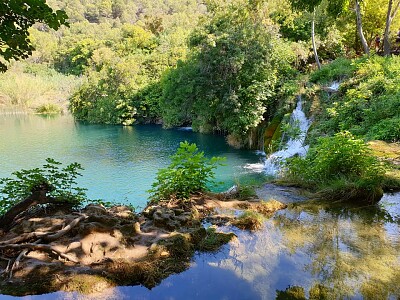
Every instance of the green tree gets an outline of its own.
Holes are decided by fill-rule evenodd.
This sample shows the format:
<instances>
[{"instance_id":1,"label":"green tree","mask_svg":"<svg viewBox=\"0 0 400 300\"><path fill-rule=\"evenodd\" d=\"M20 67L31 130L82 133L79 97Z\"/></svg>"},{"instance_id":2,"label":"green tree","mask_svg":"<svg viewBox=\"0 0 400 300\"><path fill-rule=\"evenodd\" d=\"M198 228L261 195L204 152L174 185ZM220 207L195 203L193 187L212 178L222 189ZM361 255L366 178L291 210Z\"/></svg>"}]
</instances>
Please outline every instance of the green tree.
<instances>
[{"instance_id":1,"label":"green tree","mask_svg":"<svg viewBox=\"0 0 400 300\"><path fill-rule=\"evenodd\" d=\"M164 95L161 101L161 106L163 110L163 118L166 126L175 126L191 121L194 129L203 132L218 131L242 137L263 121L266 116L271 115L270 109L276 109L274 96L278 87L280 75L290 79L293 74L289 65L294 59L290 48L276 37L277 33L276 28L267 25L269 21L263 9L245 1L239 1L221 4L215 1L209 1L209 17L203 21L204 25L197 29L191 37L190 41L192 48L191 54L187 61L181 63L164 78Z\"/></svg>"},{"instance_id":2,"label":"green tree","mask_svg":"<svg viewBox=\"0 0 400 300\"><path fill-rule=\"evenodd\" d=\"M30 55L34 49L30 40L28 29L37 22L41 22L53 29L57 29L62 25L67 23L67 17L66 13L60 10L54 11L47 5L45 0L5 0L0 3L0 55L8 62L13 59L17 60L21 58L26 58ZM4 62L0 62L0 70L4 72L7 68Z\"/></svg>"}]
</instances>

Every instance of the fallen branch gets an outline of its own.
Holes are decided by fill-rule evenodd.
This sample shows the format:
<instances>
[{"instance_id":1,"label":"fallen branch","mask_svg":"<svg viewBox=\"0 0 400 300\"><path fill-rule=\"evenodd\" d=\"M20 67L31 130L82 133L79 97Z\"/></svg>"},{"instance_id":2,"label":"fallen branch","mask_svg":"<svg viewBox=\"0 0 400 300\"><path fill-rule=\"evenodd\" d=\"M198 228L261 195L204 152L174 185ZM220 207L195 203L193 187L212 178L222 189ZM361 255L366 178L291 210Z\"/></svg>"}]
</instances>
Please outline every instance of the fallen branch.
<instances>
[{"instance_id":1,"label":"fallen branch","mask_svg":"<svg viewBox=\"0 0 400 300\"><path fill-rule=\"evenodd\" d=\"M9 271L9 279L11 279L13 275L13 272L18 269L19 265L20 262L22 258L26 256L26 255L29 251L29 249L23 249L19 254L15 260L10 270Z\"/></svg>"},{"instance_id":2,"label":"fallen branch","mask_svg":"<svg viewBox=\"0 0 400 300\"><path fill-rule=\"evenodd\" d=\"M56 249L50 245L44 244L40 244L29 243L25 244L18 244L0 245L0 249L25 249L37 251L42 251L50 253L54 252L55 253L59 256L70 261L75 263L79 263L80 262L71 257Z\"/></svg>"}]
</instances>

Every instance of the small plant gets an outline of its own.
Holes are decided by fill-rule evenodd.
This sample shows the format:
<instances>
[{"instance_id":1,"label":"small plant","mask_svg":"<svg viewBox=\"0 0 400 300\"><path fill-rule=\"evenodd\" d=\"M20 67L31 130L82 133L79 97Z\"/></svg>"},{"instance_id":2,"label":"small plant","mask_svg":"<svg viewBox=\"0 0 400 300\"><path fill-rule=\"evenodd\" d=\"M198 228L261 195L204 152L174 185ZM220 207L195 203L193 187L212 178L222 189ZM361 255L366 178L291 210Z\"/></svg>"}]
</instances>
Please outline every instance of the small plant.
<instances>
[{"instance_id":1,"label":"small plant","mask_svg":"<svg viewBox=\"0 0 400 300\"><path fill-rule=\"evenodd\" d=\"M204 152L199 151L195 143L191 144L186 141L180 143L180 146L175 154L171 158L171 164L166 168L159 170L155 181L152 185L152 189L150 191L152 201L168 200L174 197L181 199L186 199L193 193L207 190L207 186L215 177L214 170L219 165L221 165L222 157L213 157L209 159L204 156Z\"/></svg>"},{"instance_id":2,"label":"small plant","mask_svg":"<svg viewBox=\"0 0 400 300\"><path fill-rule=\"evenodd\" d=\"M76 179L82 175L78 172L83 169L81 165L77 163L72 163L61 169L61 163L51 158L47 158L46 163L41 168L37 168L13 172L14 178L0 178L0 206L0 215L2 215L10 209L14 205L30 195L35 188L43 184L45 184L51 187L48 196L53 198L57 201L65 203L66 202L74 205L78 205L87 199L85 193L85 189L76 186L77 184Z\"/></svg>"}]
</instances>

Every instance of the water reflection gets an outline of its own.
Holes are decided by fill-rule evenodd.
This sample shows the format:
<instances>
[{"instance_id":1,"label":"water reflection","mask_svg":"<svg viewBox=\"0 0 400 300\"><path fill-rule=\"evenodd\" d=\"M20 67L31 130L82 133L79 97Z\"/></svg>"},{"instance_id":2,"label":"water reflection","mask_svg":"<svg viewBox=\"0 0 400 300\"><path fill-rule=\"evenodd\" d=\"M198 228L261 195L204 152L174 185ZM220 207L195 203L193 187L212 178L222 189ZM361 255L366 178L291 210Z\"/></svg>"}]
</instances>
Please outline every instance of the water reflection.
<instances>
[{"instance_id":1,"label":"water reflection","mask_svg":"<svg viewBox=\"0 0 400 300\"><path fill-rule=\"evenodd\" d=\"M283 234L283 242L288 248L290 253L305 252L309 258L304 260L304 268L316 282L326 287L329 299L353 297L361 296L366 299L387 299L391 296L400 296L399 284L400 280L400 251L399 235L398 210L391 213L381 206L358 208L351 207L339 208L319 206L298 205L289 212L278 216L274 221ZM398 207L400 195L395 196L386 196L383 201Z\"/></svg>"},{"instance_id":2,"label":"water reflection","mask_svg":"<svg viewBox=\"0 0 400 300\"><path fill-rule=\"evenodd\" d=\"M400 259L399 216L400 194L394 196L385 195L382 206L358 208L353 207L339 208L330 206L304 203L295 205L266 222L265 227L261 232L251 233L225 227L225 231L234 230L239 238L217 254L201 254L195 260L192 268L185 272L168 278L157 287L150 291L140 287L124 287L119 289L126 296L135 299L206 299L264 299L387 299L400 297ZM246 287L247 294L236 287ZM217 291L213 294L208 294L202 290Z\"/></svg>"}]
</instances>

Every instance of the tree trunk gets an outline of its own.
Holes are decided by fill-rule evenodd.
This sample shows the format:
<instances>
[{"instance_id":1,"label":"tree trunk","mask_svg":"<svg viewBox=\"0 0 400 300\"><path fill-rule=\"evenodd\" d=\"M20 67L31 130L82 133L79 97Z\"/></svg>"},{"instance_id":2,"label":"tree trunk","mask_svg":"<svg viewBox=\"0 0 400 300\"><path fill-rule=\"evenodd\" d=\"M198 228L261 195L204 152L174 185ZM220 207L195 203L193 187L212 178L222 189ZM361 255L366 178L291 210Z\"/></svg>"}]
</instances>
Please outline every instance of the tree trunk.
<instances>
[{"instance_id":1,"label":"tree trunk","mask_svg":"<svg viewBox=\"0 0 400 300\"><path fill-rule=\"evenodd\" d=\"M391 47L389 38L390 32L390 27L393 20L398 10L400 5L400 1L398 1L393 11L392 12L393 6L393 0L389 0L387 15L386 22L384 37L384 55L386 56L390 55Z\"/></svg>"},{"instance_id":2,"label":"tree trunk","mask_svg":"<svg viewBox=\"0 0 400 300\"><path fill-rule=\"evenodd\" d=\"M369 50L370 50L367 42L363 33L362 24L361 11L360 7L359 2L358 0L355 0L355 5L356 21L356 25L359 37L361 41L362 45L364 49L364 53L368 55L369 55Z\"/></svg>"},{"instance_id":3,"label":"tree trunk","mask_svg":"<svg viewBox=\"0 0 400 300\"><path fill-rule=\"evenodd\" d=\"M321 69L321 66L318 55L315 40L315 8L314 10L312 20L312 45L315 58L318 69Z\"/></svg>"},{"instance_id":4,"label":"tree trunk","mask_svg":"<svg viewBox=\"0 0 400 300\"><path fill-rule=\"evenodd\" d=\"M46 184L42 184L33 190L30 196L29 196L9 209L0 219L0 229L8 230L15 218L20 214L25 211L32 206L39 204L44 204L52 202L56 200L46 195L50 190L51 192L51 187Z\"/></svg>"}]
</instances>

